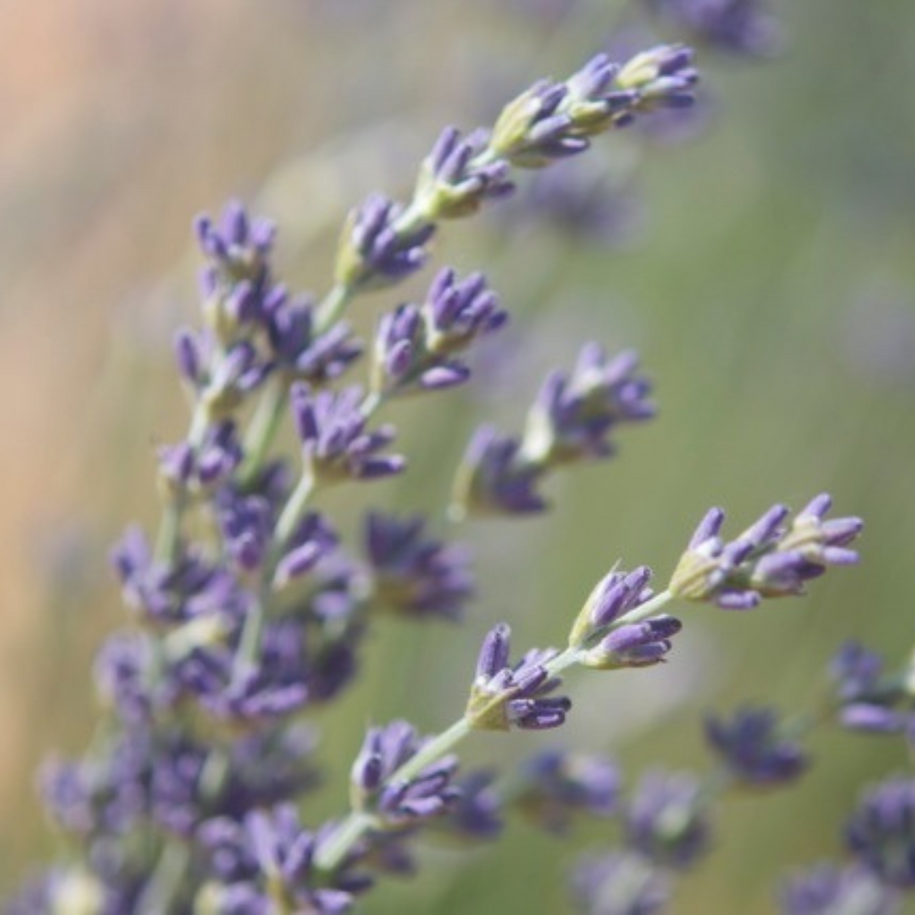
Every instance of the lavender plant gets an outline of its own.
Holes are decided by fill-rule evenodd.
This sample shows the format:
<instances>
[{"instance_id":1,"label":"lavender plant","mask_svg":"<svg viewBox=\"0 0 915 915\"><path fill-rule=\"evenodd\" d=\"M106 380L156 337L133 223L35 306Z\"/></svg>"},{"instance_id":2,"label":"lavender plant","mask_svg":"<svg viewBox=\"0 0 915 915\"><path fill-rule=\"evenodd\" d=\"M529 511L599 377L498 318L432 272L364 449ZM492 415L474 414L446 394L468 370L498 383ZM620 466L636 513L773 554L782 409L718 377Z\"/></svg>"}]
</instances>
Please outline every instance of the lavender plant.
<instances>
[{"instance_id":1,"label":"lavender plant","mask_svg":"<svg viewBox=\"0 0 915 915\"><path fill-rule=\"evenodd\" d=\"M827 519L830 497L819 495L795 516L778 505L730 542L721 537L725 513L714 508L701 522L662 589L653 590L651 569L609 570L577 610L570 608L564 647L530 648L513 657L509 624L500 622L484 637L461 712L437 733L424 737L406 720L371 725L352 765L349 803L326 823L308 816L308 798L319 782L316 733L303 722L309 712L335 699L355 680L367 633L382 610L418 621L461 618L475 590L466 549L429 533L430 520L366 511L361 556L353 555L316 502L327 488L403 474L407 460L396 451L396 427L377 420L380 410L403 396L429 397L470 380L473 348L504 325L508 314L482 275L439 271L420 304L403 303L383 315L367 347L343 320L350 302L367 292L388 289L424 267L441 222L466 217L512 193L517 170L542 169L587 151L596 136L623 128L655 110L690 105L697 77L689 48L661 45L619 64L600 54L564 81L541 80L506 106L492 128L465 134L447 127L422 164L409 202L374 195L351 211L340 238L332 288L320 299L292 294L274 277L274 226L231 202L218 221L198 219L196 233L205 264L200 280L202 327L178 333L175 359L192 408L187 434L157 454L163 518L155 539L131 527L112 554L132 627L111 637L99 653L95 677L103 709L97 731L81 759L49 763L41 779L46 806L70 844L69 854L12 903L12 912L249 915L344 912L384 874L410 870L419 840L439 833L491 840L510 807L560 833L580 814L623 815L626 850L580 872L579 893L593 912L655 912L668 893L671 873L699 861L709 844L704 789L689 777L649 774L629 801L621 802L616 771L606 760L558 751L533 758L504 785L488 770L462 771L459 749L476 732L559 728L573 709L563 678L574 668L604 671L658 666L671 651L684 622L669 613L674 604L703 603L749 611L768 599L797 595L831 566L856 562L857 518ZM548 376L518 438L485 427L475 435L457 472L450 516L543 511L542 481L554 469L613 455L621 428L653 417L654 409L634 352L608 356L598 344L588 344L573 369ZM749 710L729 722L711 721L708 734L733 782L770 785L795 779L807 762L767 713ZM852 831L863 861L891 883L910 879L885 849L909 838L907 818L889 823L870 813L891 803L881 795L869 801ZM291 420L298 452L291 459L276 445L284 418ZM623 874L629 896L594 903ZM367 379L361 386L347 377L367 352ZM904 785L886 791L909 802Z\"/></svg>"}]
</instances>

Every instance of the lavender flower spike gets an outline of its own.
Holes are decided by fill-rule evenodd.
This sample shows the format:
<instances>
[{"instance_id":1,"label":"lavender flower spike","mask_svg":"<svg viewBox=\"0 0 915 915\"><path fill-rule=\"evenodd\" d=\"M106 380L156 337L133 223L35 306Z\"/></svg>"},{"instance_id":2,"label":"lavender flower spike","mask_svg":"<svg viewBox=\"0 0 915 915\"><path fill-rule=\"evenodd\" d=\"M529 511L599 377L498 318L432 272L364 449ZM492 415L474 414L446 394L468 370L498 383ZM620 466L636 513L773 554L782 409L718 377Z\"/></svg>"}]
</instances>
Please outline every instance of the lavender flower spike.
<instances>
[{"instance_id":1,"label":"lavender flower spike","mask_svg":"<svg viewBox=\"0 0 915 915\"><path fill-rule=\"evenodd\" d=\"M857 562L858 554L847 546L857 537L863 526L861 520L853 517L824 520L832 501L826 494L817 497L786 526L790 512L785 506L775 505L735 540L726 543L719 535L724 521L724 512L720 509L710 509L697 528L671 579L670 590L675 596L688 600L713 602L726 609L752 609L764 598L803 594L806 582L823 574L829 565L844 565Z\"/></svg>"},{"instance_id":2,"label":"lavender flower spike","mask_svg":"<svg viewBox=\"0 0 915 915\"><path fill-rule=\"evenodd\" d=\"M478 130L463 138L455 127L445 127L428 157L424 160L414 194L414 200L430 222L435 220L461 217L475 213L485 200L507 197L515 190L510 178L510 164L506 161L487 154L488 134L483 130Z\"/></svg>"},{"instance_id":3,"label":"lavender flower spike","mask_svg":"<svg viewBox=\"0 0 915 915\"><path fill-rule=\"evenodd\" d=\"M551 676L545 664L557 655L556 650L530 650L515 666L510 666L510 630L506 624L499 624L484 637L479 655L476 678L472 686L465 715L466 720L474 729L491 730L532 729L537 730L557 727L563 724L572 702L567 698L550 696L561 683L559 677Z\"/></svg>"},{"instance_id":4,"label":"lavender flower spike","mask_svg":"<svg viewBox=\"0 0 915 915\"><path fill-rule=\"evenodd\" d=\"M639 360L635 352L629 350L609 359L599 344L591 343L583 346L572 374L556 371L548 376L528 416L521 448L524 456L530 463L540 466L555 466L583 459L607 458L613 454L614 447L608 436L621 424L646 420L655 416L655 409L649 398L651 387L647 379L636 374Z\"/></svg>"},{"instance_id":5,"label":"lavender flower spike","mask_svg":"<svg viewBox=\"0 0 915 915\"><path fill-rule=\"evenodd\" d=\"M601 856L591 856L584 859L575 870L572 879L572 892L577 903L577 909L585 915L652 915L663 910L672 895L672 879L663 869L655 867L644 857L636 852L620 851Z\"/></svg>"},{"instance_id":6,"label":"lavender flower spike","mask_svg":"<svg viewBox=\"0 0 915 915\"><path fill-rule=\"evenodd\" d=\"M851 864L841 868L827 861L796 875L786 882L780 895L780 908L783 915L839 915L844 912L853 915L897 915L901 908L901 899L893 889L885 885L874 875L858 864Z\"/></svg>"},{"instance_id":7,"label":"lavender flower spike","mask_svg":"<svg viewBox=\"0 0 915 915\"><path fill-rule=\"evenodd\" d=\"M251 219L240 201L231 201L225 208L218 226L206 215L198 217L195 223L195 230L200 248L208 260L208 265L201 273L200 286L204 299L203 313L209 327L224 343L235 339L240 327L254 325L262 320L265 300L269 296L271 284L270 260L274 246L275 228L272 222L261 218Z\"/></svg>"},{"instance_id":8,"label":"lavender flower spike","mask_svg":"<svg viewBox=\"0 0 915 915\"><path fill-rule=\"evenodd\" d=\"M779 735L777 718L773 710L762 708L746 708L737 711L729 722L709 716L705 726L706 739L713 750L723 761L734 778L744 784L754 786L768 786L787 783L797 779L807 767L808 759L799 746Z\"/></svg>"},{"instance_id":9,"label":"lavender flower spike","mask_svg":"<svg viewBox=\"0 0 915 915\"><path fill-rule=\"evenodd\" d=\"M397 282L422 267L427 258L426 243L436 230L432 223L420 219L416 225L403 224L407 212L402 206L380 195L373 195L350 213L339 242L335 275L338 284L347 289L378 289Z\"/></svg>"},{"instance_id":10,"label":"lavender flower spike","mask_svg":"<svg viewBox=\"0 0 915 915\"><path fill-rule=\"evenodd\" d=\"M375 584L375 594L380 605L414 618L438 617L457 621L463 615L464 605L473 593L473 580L469 568L469 555L458 545L449 546L424 537L425 520L421 517L401 519L370 511L365 520L364 541Z\"/></svg>"},{"instance_id":11,"label":"lavender flower spike","mask_svg":"<svg viewBox=\"0 0 915 915\"><path fill-rule=\"evenodd\" d=\"M579 154L589 148L591 136L630 123L638 113L658 107L682 107L693 103L692 90L699 77L692 65L692 51L681 46L659 46L634 58L622 66L611 62L605 54L597 55L565 82L539 81L504 108L493 129L489 147L495 157L522 168L541 168L563 158Z\"/></svg>"},{"instance_id":12,"label":"lavender flower spike","mask_svg":"<svg viewBox=\"0 0 915 915\"><path fill-rule=\"evenodd\" d=\"M694 40L734 54L756 56L769 56L777 50L781 39L779 24L769 11L767 0L647 0L647 4L661 16L677 26L688 31Z\"/></svg>"},{"instance_id":13,"label":"lavender flower spike","mask_svg":"<svg viewBox=\"0 0 915 915\"><path fill-rule=\"evenodd\" d=\"M208 853L215 880L204 885L196 900L195 911L266 913L278 911L276 903L281 902L283 910L324 915L341 915L350 909L354 898L349 889L320 883L315 879L312 861L329 834L326 829L313 834L302 829L294 804L283 804L270 811L257 810L249 813L240 824L229 818L218 818L207 821L200 829L200 843Z\"/></svg>"},{"instance_id":14,"label":"lavender flower spike","mask_svg":"<svg viewBox=\"0 0 915 915\"><path fill-rule=\"evenodd\" d=\"M498 298L488 287L482 274L475 273L458 282L455 270L446 267L435 276L423 306L405 304L382 317L375 338L372 388L377 395L387 397L456 386L470 378L470 370L457 356L472 346L475 340L499 329L507 319L507 313L499 307Z\"/></svg>"},{"instance_id":15,"label":"lavender flower spike","mask_svg":"<svg viewBox=\"0 0 915 915\"><path fill-rule=\"evenodd\" d=\"M518 775L523 787L519 790L517 802L521 811L547 830L559 834L567 830L576 814L581 813L604 818L614 815L619 805L620 777L617 767L608 759L600 755L580 753L559 749L542 751L526 761Z\"/></svg>"},{"instance_id":16,"label":"lavender flower spike","mask_svg":"<svg viewBox=\"0 0 915 915\"><path fill-rule=\"evenodd\" d=\"M536 485L543 473L543 468L525 461L521 453L521 442L514 437L502 435L491 426L482 426L476 432L468 445L455 479L451 515L459 520L467 514L528 514L544 511L548 504L536 490Z\"/></svg>"},{"instance_id":17,"label":"lavender flower spike","mask_svg":"<svg viewBox=\"0 0 915 915\"><path fill-rule=\"evenodd\" d=\"M351 778L352 803L355 810L371 812L375 815L378 826L401 827L445 813L457 795L450 781L458 768L455 756L446 756L426 767L413 778L406 780L393 778L401 767L416 755L423 745L414 728L405 721L395 721L383 728L375 727L369 729L360 752L353 766Z\"/></svg>"},{"instance_id":18,"label":"lavender flower spike","mask_svg":"<svg viewBox=\"0 0 915 915\"><path fill-rule=\"evenodd\" d=\"M627 845L643 854L648 860L665 867L686 868L700 858L708 850L710 826L705 813L700 784L689 775L654 771L643 776L625 812L624 822Z\"/></svg>"},{"instance_id":19,"label":"lavender flower spike","mask_svg":"<svg viewBox=\"0 0 915 915\"><path fill-rule=\"evenodd\" d=\"M361 411L362 393L358 387L350 387L340 392L324 391L313 393L302 383L295 383L290 390L291 407L298 435L301 442L306 466L317 482L333 482L351 479L374 479L400 473L406 464L403 457L379 454L394 438L394 428L384 426L372 432L366 429L367 422Z\"/></svg>"},{"instance_id":20,"label":"lavender flower spike","mask_svg":"<svg viewBox=\"0 0 915 915\"><path fill-rule=\"evenodd\" d=\"M908 778L894 778L881 783L864 796L847 824L846 833L846 844L853 855L883 882L891 886L909 890L915 887L915 780Z\"/></svg>"},{"instance_id":21,"label":"lavender flower spike","mask_svg":"<svg viewBox=\"0 0 915 915\"><path fill-rule=\"evenodd\" d=\"M641 566L629 573L611 571L595 586L580 612L570 633L569 642L570 647L582 647L595 638L599 638L612 623L620 617L643 604L652 597L653 592L648 586L653 572L646 566Z\"/></svg>"}]
</instances>

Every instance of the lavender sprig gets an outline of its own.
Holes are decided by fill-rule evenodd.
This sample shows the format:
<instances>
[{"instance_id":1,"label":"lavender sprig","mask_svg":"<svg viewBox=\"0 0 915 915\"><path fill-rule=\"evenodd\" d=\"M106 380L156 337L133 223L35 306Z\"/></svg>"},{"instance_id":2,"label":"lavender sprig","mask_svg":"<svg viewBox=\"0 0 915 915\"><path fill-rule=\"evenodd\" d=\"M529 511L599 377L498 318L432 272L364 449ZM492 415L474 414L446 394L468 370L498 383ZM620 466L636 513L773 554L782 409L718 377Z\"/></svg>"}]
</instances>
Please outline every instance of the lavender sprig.
<instances>
[{"instance_id":1,"label":"lavender sprig","mask_svg":"<svg viewBox=\"0 0 915 915\"><path fill-rule=\"evenodd\" d=\"M378 400L411 393L454 387L467 381L471 372L460 357L478 339L494 332L505 324L508 315L499 305L498 298L488 287L482 274L472 274L458 282L456 272L447 267L437 274L422 305L405 304L382 317L376 333L372 371L372 391Z\"/></svg>"},{"instance_id":2,"label":"lavender sprig","mask_svg":"<svg viewBox=\"0 0 915 915\"><path fill-rule=\"evenodd\" d=\"M777 50L781 42L779 23L772 13L767 0L646 0L646 4L661 17L687 32L691 40L735 54L754 56L770 56Z\"/></svg>"},{"instance_id":3,"label":"lavender sprig","mask_svg":"<svg viewBox=\"0 0 915 915\"><path fill-rule=\"evenodd\" d=\"M609 359L599 344L591 343L583 347L572 372L555 371L547 377L535 402L529 412L523 436L519 439L502 435L489 427L480 428L468 447L455 479L452 513L457 519L467 514L524 514L542 511L548 505L537 489L539 482L555 469L576 462L608 458L616 452L612 437L620 426L645 421L654 415L649 382L638 374L638 356L633 352L623 352Z\"/></svg>"},{"instance_id":4,"label":"lavender sprig","mask_svg":"<svg viewBox=\"0 0 915 915\"><path fill-rule=\"evenodd\" d=\"M326 328L334 324L351 298L359 292L393 285L423 266L428 256L427 244L440 220L462 217L476 212L485 200L503 198L512 192L511 168L538 168L587 149L593 135L630 124L636 116L659 107L691 105L698 76L692 65L692 52L683 46L659 46L620 65L599 54L565 82L541 81L506 106L491 131L477 130L464 137L453 127L446 128L424 162L410 203L403 205L376 194L352 211L341 234L335 271L335 284L318 308L319 327Z\"/></svg>"},{"instance_id":5,"label":"lavender sprig","mask_svg":"<svg viewBox=\"0 0 915 915\"><path fill-rule=\"evenodd\" d=\"M814 499L786 526L790 509L777 504L732 542L726 542L719 536L725 517L721 509L711 509L699 524L671 579L670 588L673 594L686 600L715 602L724 609L743 610L755 608L764 598L789 596L803 593L806 582L822 575L830 565L848 565L858 562L858 554L848 547L864 527L860 519L853 517L825 520L831 505L831 498L823 493Z\"/></svg>"}]
</instances>

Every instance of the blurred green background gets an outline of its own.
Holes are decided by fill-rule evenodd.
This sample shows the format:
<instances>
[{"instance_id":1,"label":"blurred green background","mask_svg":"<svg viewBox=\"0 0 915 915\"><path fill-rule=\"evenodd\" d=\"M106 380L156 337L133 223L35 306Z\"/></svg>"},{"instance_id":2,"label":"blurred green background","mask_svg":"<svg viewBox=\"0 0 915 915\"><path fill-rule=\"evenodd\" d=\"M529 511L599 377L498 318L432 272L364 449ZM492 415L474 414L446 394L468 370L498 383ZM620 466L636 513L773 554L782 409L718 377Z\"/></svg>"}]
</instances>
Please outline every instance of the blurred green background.
<instances>
[{"instance_id":1,"label":"blurred green background","mask_svg":"<svg viewBox=\"0 0 915 915\"><path fill-rule=\"evenodd\" d=\"M707 129L683 145L647 145L628 135L598 141L609 170L635 172L644 210L637 236L617 247L490 215L444 228L435 261L485 270L516 318L473 389L394 409L413 468L406 479L334 495L327 505L351 521L366 503L441 513L453 467L473 425L486 417L515 430L544 370L568 362L583 339L639 348L657 386L660 420L624 434L621 457L551 481L554 512L533 521L474 523L461 532L478 547L481 601L463 629L382 624L371 639L363 682L323 721L330 785L314 816L341 809L346 771L366 721L404 715L432 730L458 715L480 636L495 619L509 620L521 644L557 641L590 585L617 559L668 572L705 507L724 504L737 531L775 500L799 506L822 488L834 492L839 510L867 519L861 568L831 573L806 600L779 603L748 615L689 610L687 633L665 669L578 678L570 688L577 707L565 738L586 747L613 750L630 773L648 763L702 767L701 715L757 699L796 709L809 702L838 643L856 636L901 662L915 641L915 9L910 0L810 0L779 6L787 41L781 57L762 64L703 54L704 90L713 99ZM54 847L32 792L33 770L49 749L77 752L89 733L94 706L88 672L99 637L121 617L106 561L107 545L130 517L154 525L153 444L180 435L185 411L170 364L170 332L193 315L195 261L190 251L189 218L235 194L256 201L280 223L280 269L295 286L325 291L336 230L347 208L373 187L403 192L441 125L484 123L508 97L542 74L567 75L615 33L623 3L577 0L565 17L542 14L549 2L370 0L56 1L7 0L0 10L0 377L5 392L0 535L0 887L7 889ZM787 868L839 853L839 827L861 784L908 765L898 742L823 733L812 741L817 764L796 791L730 800L719 817L717 851L681 888L673 912L772 912L772 887ZM563 912L563 869L578 847L599 847L611 834L594 826L561 843L516 824L498 846L484 852L431 851L421 880L387 886L366 899L366 912ZM518 735L476 739L469 752L477 760L512 760L539 742ZM363 328L395 294L359 302Z\"/></svg>"}]
</instances>

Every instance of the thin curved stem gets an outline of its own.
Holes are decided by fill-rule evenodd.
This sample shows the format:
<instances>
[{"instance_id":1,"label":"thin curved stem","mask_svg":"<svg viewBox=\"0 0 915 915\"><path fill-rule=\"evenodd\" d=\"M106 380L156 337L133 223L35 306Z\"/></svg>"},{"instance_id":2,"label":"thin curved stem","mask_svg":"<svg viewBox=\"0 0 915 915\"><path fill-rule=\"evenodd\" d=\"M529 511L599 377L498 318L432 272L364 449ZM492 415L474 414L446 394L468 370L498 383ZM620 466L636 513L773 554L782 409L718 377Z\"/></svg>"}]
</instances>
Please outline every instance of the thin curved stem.
<instances>
[{"instance_id":1,"label":"thin curved stem","mask_svg":"<svg viewBox=\"0 0 915 915\"><path fill-rule=\"evenodd\" d=\"M285 375L275 379L259 402L245 437L244 453L245 457L243 466L240 473L240 480L243 486L251 483L254 478L262 468L267 455L277 436L285 411L289 382Z\"/></svg>"}]
</instances>

